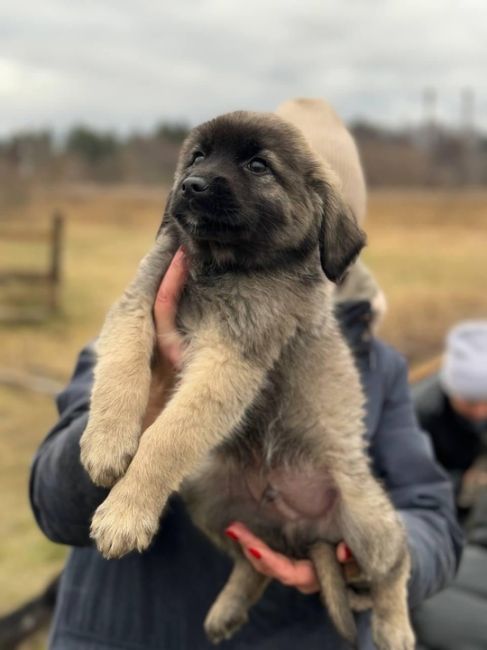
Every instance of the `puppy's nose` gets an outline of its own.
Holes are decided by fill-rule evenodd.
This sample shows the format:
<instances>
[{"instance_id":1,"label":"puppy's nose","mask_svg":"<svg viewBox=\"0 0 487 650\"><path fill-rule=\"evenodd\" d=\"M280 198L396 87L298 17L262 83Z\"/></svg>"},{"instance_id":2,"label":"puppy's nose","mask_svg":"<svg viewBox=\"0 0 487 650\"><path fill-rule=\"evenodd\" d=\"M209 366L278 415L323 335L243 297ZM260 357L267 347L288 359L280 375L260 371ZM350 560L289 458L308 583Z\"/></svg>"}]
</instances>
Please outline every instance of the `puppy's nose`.
<instances>
[{"instance_id":1,"label":"puppy's nose","mask_svg":"<svg viewBox=\"0 0 487 650\"><path fill-rule=\"evenodd\" d=\"M209 183L207 179L203 177L199 176L190 176L183 181L182 187L182 191L184 195L195 193L201 193L206 191L209 187Z\"/></svg>"}]
</instances>

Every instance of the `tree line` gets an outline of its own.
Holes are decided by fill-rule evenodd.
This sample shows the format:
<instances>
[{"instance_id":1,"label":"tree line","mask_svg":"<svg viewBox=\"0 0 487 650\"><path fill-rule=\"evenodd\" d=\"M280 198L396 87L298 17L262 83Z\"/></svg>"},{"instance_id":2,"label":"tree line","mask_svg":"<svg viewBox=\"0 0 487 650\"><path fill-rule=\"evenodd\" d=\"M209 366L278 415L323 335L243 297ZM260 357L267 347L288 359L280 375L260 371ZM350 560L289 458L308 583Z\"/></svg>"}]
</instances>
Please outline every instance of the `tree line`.
<instances>
[{"instance_id":1,"label":"tree line","mask_svg":"<svg viewBox=\"0 0 487 650\"><path fill-rule=\"evenodd\" d=\"M61 139L49 131L24 131L0 139L0 182L27 181L42 183L169 183L174 171L180 147L189 130L188 124L163 122L147 134L135 133L123 135L82 125L75 126ZM350 125L359 146L369 184L373 186L466 186L487 184L487 139L479 133L466 133L431 124L411 129L393 130L362 122Z\"/></svg>"},{"instance_id":2,"label":"tree line","mask_svg":"<svg viewBox=\"0 0 487 650\"><path fill-rule=\"evenodd\" d=\"M48 130L19 132L0 140L0 179L18 179L49 182L78 182L117 183L136 182L149 183L164 182L172 177L180 146L189 131L189 127L182 123L163 123L147 134L134 133L123 136L112 131L98 130L85 125L75 126L61 139Z\"/></svg>"}]
</instances>

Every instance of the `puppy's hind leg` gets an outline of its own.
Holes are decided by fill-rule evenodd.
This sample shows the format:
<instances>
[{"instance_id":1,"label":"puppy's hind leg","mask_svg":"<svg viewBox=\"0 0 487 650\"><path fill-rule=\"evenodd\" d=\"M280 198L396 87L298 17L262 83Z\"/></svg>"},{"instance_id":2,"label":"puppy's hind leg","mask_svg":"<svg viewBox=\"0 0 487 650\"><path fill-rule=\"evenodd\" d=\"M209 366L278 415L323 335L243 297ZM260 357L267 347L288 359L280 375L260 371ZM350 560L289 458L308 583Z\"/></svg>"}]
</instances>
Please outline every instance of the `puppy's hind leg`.
<instances>
[{"instance_id":1,"label":"puppy's hind leg","mask_svg":"<svg viewBox=\"0 0 487 650\"><path fill-rule=\"evenodd\" d=\"M341 526L343 537L371 587L373 636L378 650L415 650L414 637L409 620L407 597L407 583L409 575L410 559L406 541L405 529L397 513L379 483L366 471L358 472L334 477L340 493Z\"/></svg>"},{"instance_id":2,"label":"puppy's hind leg","mask_svg":"<svg viewBox=\"0 0 487 650\"><path fill-rule=\"evenodd\" d=\"M162 234L152 249L141 262L135 278L121 298L110 310L96 345L97 361L91 399L89 422L81 440L81 461L94 483L110 488L125 472L137 449L141 431L141 426L148 399L151 376L150 367L155 335L152 314L152 308L159 283L170 263L176 247L172 237Z\"/></svg>"},{"instance_id":3,"label":"puppy's hind leg","mask_svg":"<svg viewBox=\"0 0 487 650\"><path fill-rule=\"evenodd\" d=\"M409 558L406 554L399 564L384 581L373 584L371 593L372 597L372 634L378 650L414 650L415 646L414 634L410 623L407 602L407 588L410 566Z\"/></svg>"},{"instance_id":4,"label":"puppy's hind leg","mask_svg":"<svg viewBox=\"0 0 487 650\"><path fill-rule=\"evenodd\" d=\"M206 618L204 625L206 633L210 641L216 644L231 637L247 620L250 607L258 601L269 581L267 577L256 571L246 559L242 558L236 561L231 574L225 586L212 606Z\"/></svg>"},{"instance_id":5,"label":"puppy's hind leg","mask_svg":"<svg viewBox=\"0 0 487 650\"><path fill-rule=\"evenodd\" d=\"M357 632L354 618L350 607L345 579L342 569L336 557L334 546L324 542L319 542L314 544L309 553L310 558L313 563L320 584L322 600L337 630L343 638L355 647L357 642Z\"/></svg>"}]
</instances>

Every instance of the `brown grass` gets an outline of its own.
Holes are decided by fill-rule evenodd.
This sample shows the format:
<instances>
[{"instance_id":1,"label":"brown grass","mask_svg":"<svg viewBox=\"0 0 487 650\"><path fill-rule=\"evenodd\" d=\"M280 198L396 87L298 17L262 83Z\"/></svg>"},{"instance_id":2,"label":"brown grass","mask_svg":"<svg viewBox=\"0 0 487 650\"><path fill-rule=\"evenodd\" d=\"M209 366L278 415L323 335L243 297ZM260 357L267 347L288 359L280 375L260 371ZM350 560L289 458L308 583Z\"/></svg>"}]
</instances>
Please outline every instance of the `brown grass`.
<instances>
[{"instance_id":1,"label":"brown grass","mask_svg":"<svg viewBox=\"0 0 487 650\"><path fill-rule=\"evenodd\" d=\"M487 260L487 193L467 193L382 192L371 195L367 225L369 244L364 256L385 290L389 303L389 312L382 330L383 335L416 363L439 352L446 329L458 319L487 315ZM164 192L141 188L104 189L72 188L50 193L37 192L0 216L0 221L8 219L34 227L45 219L54 208L60 208L67 216L64 287L61 314L37 324L0 324L0 366L41 373L63 380L68 379L79 347L96 335L108 307L133 274L137 262L151 243L162 213ZM61 566L66 551L45 541L32 520L27 499L27 480L30 460L48 428L56 421L52 400L45 397L0 387L0 492L3 506L0 524L0 573L3 579L0 594L0 611L6 610L32 594ZM0 268L43 266L44 252L33 244L18 247L0 241ZM9 296L10 304L20 308L43 300L34 288L24 288L23 295ZM6 295L0 286L0 305Z\"/></svg>"},{"instance_id":2,"label":"brown grass","mask_svg":"<svg viewBox=\"0 0 487 650\"><path fill-rule=\"evenodd\" d=\"M406 354L410 362L415 364L440 352L445 333L450 326L462 318L487 317L487 296L485 289L487 278L487 193L469 193L381 192L371 196L367 228L369 235L369 245L364 258L377 276L388 298L389 310L382 332L384 337Z\"/></svg>"}]
</instances>

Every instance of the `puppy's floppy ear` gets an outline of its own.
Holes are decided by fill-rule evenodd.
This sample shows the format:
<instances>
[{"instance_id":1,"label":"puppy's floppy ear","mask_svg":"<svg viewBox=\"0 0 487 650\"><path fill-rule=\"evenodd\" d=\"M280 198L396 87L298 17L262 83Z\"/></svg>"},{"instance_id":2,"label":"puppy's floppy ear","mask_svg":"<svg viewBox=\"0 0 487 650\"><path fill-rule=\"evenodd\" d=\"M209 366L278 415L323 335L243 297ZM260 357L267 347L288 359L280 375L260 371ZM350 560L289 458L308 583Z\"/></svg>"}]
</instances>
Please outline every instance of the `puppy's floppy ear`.
<instances>
[{"instance_id":1,"label":"puppy's floppy ear","mask_svg":"<svg viewBox=\"0 0 487 650\"><path fill-rule=\"evenodd\" d=\"M320 180L318 192L322 202L322 211L319 238L319 244L321 264L326 276L333 282L339 282L343 277L347 269L359 254L366 242L365 233L360 229L352 212L344 203L338 192L329 181Z\"/></svg>"}]
</instances>

